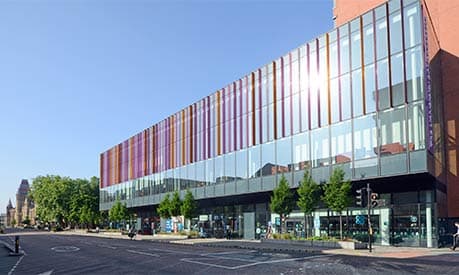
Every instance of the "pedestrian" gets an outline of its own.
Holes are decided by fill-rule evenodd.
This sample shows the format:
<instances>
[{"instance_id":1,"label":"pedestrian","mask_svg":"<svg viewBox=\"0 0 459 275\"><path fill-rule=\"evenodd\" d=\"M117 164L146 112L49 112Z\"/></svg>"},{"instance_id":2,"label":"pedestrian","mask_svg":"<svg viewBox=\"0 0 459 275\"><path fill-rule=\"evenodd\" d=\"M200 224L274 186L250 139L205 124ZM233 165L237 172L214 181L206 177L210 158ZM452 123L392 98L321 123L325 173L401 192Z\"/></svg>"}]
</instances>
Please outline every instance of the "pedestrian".
<instances>
[{"instance_id":1,"label":"pedestrian","mask_svg":"<svg viewBox=\"0 0 459 275\"><path fill-rule=\"evenodd\" d=\"M455 225L457 230L456 233L453 234L453 245L450 249L454 251L458 245L459 239L459 222L456 221L454 224Z\"/></svg>"}]
</instances>

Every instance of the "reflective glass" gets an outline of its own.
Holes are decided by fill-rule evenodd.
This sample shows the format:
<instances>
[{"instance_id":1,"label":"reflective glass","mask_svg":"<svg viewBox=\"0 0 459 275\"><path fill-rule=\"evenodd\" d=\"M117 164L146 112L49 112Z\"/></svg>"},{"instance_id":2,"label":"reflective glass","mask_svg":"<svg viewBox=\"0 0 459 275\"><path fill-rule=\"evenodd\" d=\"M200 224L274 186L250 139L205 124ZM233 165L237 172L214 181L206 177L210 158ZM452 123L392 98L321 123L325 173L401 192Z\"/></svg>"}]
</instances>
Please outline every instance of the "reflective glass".
<instances>
[{"instance_id":1,"label":"reflective glass","mask_svg":"<svg viewBox=\"0 0 459 275\"><path fill-rule=\"evenodd\" d=\"M293 129L292 129L294 134L300 132L300 94L298 93L293 95L292 110Z\"/></svg>"},{"instance_id":2,"label":"reflective glass","mask_svg":"<svg viewBox=\"0 0 459 275\"><path fill-rule=\"evenodd\" d=\"M278 140L277 139L276 145L277 155L277 166L278 164L277 171L280 173L291 171L292 157L292 153L291 138L289 137L290 138L286 138Z\"/></svg>"},{"instance_id":3,"label":"reflective glass","mask_svg":"<svg viewBox=\"0 0 459 275\"><path fill-rule=\"evenodd\" d=\"M402 53L398 53L400 54L396 54L391 57L391 66L392 94L392 102L394 106L400 105L404 103L405 100L403 76L403 57Z\"/></svg>"},{"instance_id":4,"label":"reflective glass","mask_svg":"<svg viewBox=\"0 0 459 275\"><path fill-rule=\"evenodd\" d=\"M423 98L423 86L422 82L423 74L423 59L422 54L421 47L417 47L406 51L406 56L405 56L407 64L406 67L406 80L408 99L409 102L415 101Z\"/></svg>"},{"instance_id":5,"label":"reflective glass","mask_svg":"<svg viewBox=\"0 0 459 275\"><path fill-rule=\"evenodd\" d=\"M349 72L349 62L350 58L349 43L349 36L343 36L345 37L340 37L340 60L341 74L343 74Z\"/></svg>"},{"instance_id":6,"label":"reflective glass","mask_svg":"<svg viewBox=\"0 0 459 275\"><path fill-rule=\"evenodd\" d=\"M356 69L360 67L361 67L361 36L360 31L351 34L351 62L352 60L351 65L352 70Z\"/></svg>"},{"instance_id":7,"label":"reflective glass","mask_svg":"<svg viewBox=\"0 0 459 275\"><path fill-rule=\"evenodd\" d=\"M306 89L307 90L302 90L300 95L301 99L301 131L305 131L308 129L309 125L309 109L308 94L308 90Z\"/></svg>"},{"instance_id":8,"label":"reflective glass","mask_svg":"<svg viewBox=\"0 0 459 275\"><path fill-rule=\"evenodd\" d=\"M333 78L337 76L338 74L338 47L337 42L333 42L329 45L330 51L330 77Z\"/></svg>"},{"instance_id":9,"label":"reflective glass","mask_svg":"<svg viewBox=\"0 0 459 275\"><path fill-rule=\"evenodd\" d=\"M331 126L331 149L332 163L335 164L351 162L352 158L352 132L351 121L348 121L340 123Z\"/></svg>"},{"instance_id":10,"label":"reflective glass","mask_svg":"<svg viewBox=\"0 0 459 275\"><path fill-rule=\"evenodd\" d=\"M390 32L390 47L391 53L396 53L402 50L402 35L401 22L401 18L400 11L397 12L389 16L390 28L389 27Z\"/></svg>"},{"instance_id":11,"label":"reflective glass","mask_svg":"<svg viewBox=\"0 0 459 275\"><path fill-rule=\"evenodd\" d=\"M271 104L267 107L269 107L268 112L268 140L270 141L274 139L274 106L275 105Z\"/></svg>"},{"instance_id":12,"label":"reflective glass","mask_svg":"<svg viewBox=\"0 0 459 275\"><path fill-rule=\"evenodd\" d=\"M387 58L382 60L377 63L377 73L378 95L378 99L379 109L381 110L386 109L390 107L390 96L389 77L389 73L388 62Z\"/></svg>"},{"instance_id":13,"label":"reflective glass","mask_svg":"<svg viewBox=\"0 0 459 275\"><path fill-rule=\"evenodd\" d=\"M375 80L375 68L374 63L370 65L365 67L365 99L366 113L370 113L376 111L376 101Z\"/></svg>"},{"instance_id":14,"label":"reflective glass","mask_svg":"<svg viewBox=\"0 0 459 275\"><path fill-rule=\"evenodd\" d=\"M311 131L311 156L313 167L318 167L325 166L330 164L329 143L329 127L324 127L322 128Z\"/></svg>"},{"instance_id":15,"label":"reflective glass","mask_svg":"<svg viewBox=\"0 0 459 275\"><path fill-rule=\"evenodd\" d=\"M224 175L225 179L225 182L230 182L234 180L235 178L235 169L236 171L235 163L236 159L235 157L235 153L229 153L224 156L225 160L225 171Z\"/></svg>"},{"instance_id":16,"label":"reflective glass","mask_svg":"<svg viewBox=\"0 0 459 275\"><path fill-rule=\"evenodd\" d=\"M214 180L216 184L218 184L224 182L224 158L221 156L215 158L214 166L215 176Z\"/></svg>"},{"instance_id":17,"label":"reflective glass","mask_svg":"<svg viewBox=\"0 0 459 275\"><path fill-rule=\"evenodd\" d=\"M349 74L345 74L340 77L341 85L341 101L342 119L345 120L351 118L351 95L350 78Z\"/></svg>"},{"instance_id":18,"label":"reflective glass","mask_svg":"<svg viewBox=\"0 0 459 275\"><path fill-rule=\"evenodd\" d=\"M276 168L275 147L275 143L273 142L268 142L270 143L263 144L262 147L262 174L263 176L267 176L272 175L276 173Z\"/></svg>"},{"instance_id":19,"label":"reflective glass","mask_svg":"<svg viewBox=\"0 0 459 275\"><path fill-rule=\"evenodd\" d=\"M201 161L197 163L196 164L196 187L201 187L205 185L205 174L206 176L205 169L205 162Z\"/></svg>"},{"instance_id":20,"label":"reflective glass","mask_svg":"<svg viewBox=\"0 0 459 275\"><path fill-rule=\"evenodd\" d=\"M331 112L331 119L332 123L336 122L340 120L340 115L339 102L340 98L339 91L339 80L340 79L336 78L330 81L330 90Z\"/></svg>"},{"instance_id":21,"label":"reflective glass","mask_svg":"<svg viewBox=\"0 0 459 275\"><path fill-rule=\"evenodd\" d=\"M284 99L284 105L285 111L284 109L285 115L284 121L285 127L285 136L290 136L291 130L291 98L290 96Z\"/></svg>"},{"instance_id":22,"label":"reflective glass","mask_svg":"<svg viewBox=\"0 0 459 275\"><path fill-rule=\"evenodd\" d=\"M261 155L260 146L255 146L248 149L248 165L249 169L248 173L250 178L259 177L261 176L261 161L260 159Z\"/></svg>"},{"instance_id":23,"label":"reflective glass","mask_svg":"<svg viewBox=\"0 0 459 275\"><path fill-rule=\"evenodd\" d=\"M357 70L352 72L352 87L353 107L353 117L357 117L363 114L363 108L362 87L362 77L361 70L359 69Z\"/></svg>"},{"instance_id":24,"label":"reflective glass","mask_svg":"<svg viewBox=\"0 0 459 275\"><path fill-rule=\"evenodd\" d=\"M377 137L376 114L371 114L354 120L354 156L355 160L370 158L376 156L375 150L377 147Z\"/></svg>"},{"instance_id":25,"label":"reflective glass","mask_svg":"<svg viewBox=\"0 0 459 275\"><path fill-rule=\"evenodd\" d=\"M247 150L243 150L236 152L236 177L239 179L247 179L248 162L247 157Z\"/></svg>"},{"instance_id":26,"label":"reflective glass","mask_svg":"<svg viewBox=\"0 0 459 275\"><path fill-rule=\"evenodd\" d=\"M317 58L315 48L313 49L315 50L311 49L310 54L310 78L309 76L310 84L310 102L311 128L317 128L319 124L318 117L318 93L319 85L317 67ZM315 43L310 46L315 47Z\"/></svg>"},{"instance_id":27,"label":"reflective glass","mask_svg":"<svg viewBox=\"0 0 459 275\"><path fill-rule=\"evenodd\" d=\"M388 56L388 51L387 30L387 21L386 17L384 17L376 22L376 47L377 59L379 60Z\"/></svg>"},{"instance_id":28,"label":"reflective glass","mask_svg":"<svg viewBox=\"0 0 459 275\"><path fill-rule=\"evenodd\" d=\"M369 64L373 62L374 62L374 35L373 24L370 24L364 27L364 61L365 65Z\"/></svg>"},{"instance_id":29,"label":"reflective glass","mask_svg":"<svg viewBox=\"0 0 459 275\"><path fill-rule=\"evenodd\" d=\"M405 42L405 48L409 48L417 45L421 43L422 32L421 31L420 7L419 7L418 3L414 4L414 5L404 8L404 20Z\"/></svg>"},{"instance_id":30,"label":"reflective glass","mask_svg":"<svg viewBox=\"0 0 459 275\"><path fill-rule=\"evenodd\" d=\"M405 127L406 129L405 108L403 107L398 107L398 108L387 110L380 113L380 122L381 140L380 155L391 155L406 152L406 134Z\"/></svg>"},{"instance_id":31,"label":"reflective glass","mask_svg":"<svg viewBox=\"0 0 459 275\"><path fill-rule=\"evenodd\" d=\"M425 120L424 103L420 102L415 104L409 105L408 112L408 117L409 139L409 143L408 147L410 151L422 149L425 149L426 144L425 135Z\"/></svg>"},{"instance_id":32,"label":"reflective glass","mask_svg":"<svg viewBox=\"0 0 459 275\"><path fill-rule=\"evenodd\" d=\"M209 186L210 185L215 183L214 178L214 159L212 158L205 161L206 181L206 182Z\"/></svg>"},{"instance_id":33,"label":"reflective glass","mask_svg":"<svg viewBox=\"0 0 459 275\"><path fill-rule=\"evenodd\" d=\"M311 167L310 159L309 140L309 134L308 132L293 136L293 159L294 167L295 171L302 170L306 169Z\"/></svg>"},{"instance_id":34,"label":"reflective glass","mask_svg":"<svg viewBox=\"0 0 459 275\"><path fill-rule=\"evenodd\" d=\"M327 62L327 55L326 48L324 47L319 50L319 59L320 63L319 67L320 75L320 116L321 126L326 125L328 125L328 99L329 101L328 94L328 85Z\"/></svg>"}]
</instances>

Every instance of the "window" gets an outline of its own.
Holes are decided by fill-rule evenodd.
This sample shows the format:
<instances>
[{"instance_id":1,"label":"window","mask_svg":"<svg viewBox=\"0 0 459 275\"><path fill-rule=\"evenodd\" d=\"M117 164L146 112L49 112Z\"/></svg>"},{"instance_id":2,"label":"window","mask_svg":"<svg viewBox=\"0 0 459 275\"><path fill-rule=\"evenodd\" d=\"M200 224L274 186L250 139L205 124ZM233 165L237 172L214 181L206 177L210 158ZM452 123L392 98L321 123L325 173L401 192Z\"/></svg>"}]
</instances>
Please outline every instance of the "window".
<instances>
[{"instance_id":1,"label":"window","mask_svg":"<svg viewBox=\"0 0 459 275\"><path fill-rule=\"evenodd\" d=\"M354 120L354 156L356 160L374 157L376 156L375 150L377 146L377 134L376 119L374 114L372 115L368 115L364 117Z\"/></svg>"},{"instance_id":2,"label":"window","mask_svg":"<svg viewBox=\"0 0 459 275\"><path fill-rule=\"evenodd\" d=\"M405 100L404 88L403 77L403 57L402 53L394 54L391 58L391 65L392 93L392 101L394 106L397 106L403 104Z\"/></svg>"},{"instance_id":3,"label":"window","mask_svg":"<svg viewBox=\"0 0 459 275\"><path fill-rule=\"evenodd\" d=\"M236 152L236 177L239 179L247 179L248 160L247 159L247 150L243 150Z\"/></svg>"},{"instance_id":4,"label":"window","mask_svg":"<svg viewBox=\"0 0 459 275\"><path fill-rule=\"evenodd\" d=\"M326 166L330 164L329 153L329 131L328 127L324 127L319 129L311 131L311 155L313 167L317 167Z\"/></svg>"},{"instance_id":5,"label":"window","mask_svg":"<svg viewBox=\"0 0 459 275\"><path fill-rule=\"evenodd\" d=\"M376 101L375 80L375 68L374 63L370 65L365 67L365 99L366 113L376 112Z\"/></svg>"},{"instance_id":6,"label":"window","mask_svg":"<svg viewBox=\"0 0 459 275\"><path fill-rule=\"evenodd\" d=\"M249 176L250 178L259 177L261 176L261 169L260 150L261 146L253 146L255 147L251 147L248 151L248 158Z\"/></svg>"},{"instance_id":7,"label":"window","mask_svg":"<svg viewBox=\"0 0 459 275\"><path fill-rule=\"evenodd\" d=\"M370 24L364 27L364 61L365 65L369 64L374 62L374 37L373 24Z\"/></svg>"},{"instance_id":8,"label":"window","mask_svg":"<svg viewBox=\"0 0 459 275\"><path fill-rule=\"evenodd\" d=\"M354 70L360 67L361 67L361 36L360 31L356 31L358 32L353 32L351 35L351 57L352 62L351 66L352 70Z\"/></svg>"},{"instance_id":9,"label":"window","mask_svg":"<svg viewBox=\"0 0 459 275\"><path fill-rule=\"evenodd\" d=\"M293 136L293 159L294 167L295 171L302 170L306 169L311 167L310 159L309 140L309 133L301 133L303 134Z\"/></svg>"},{"instance_id":10,"label":"window","mask_svg":"<svg viewBox=\"0 0 459 275\"><path fill-rule=\"evenodd\" d=\"M417 3L404 9L404 20L405 42L405 47L410 48L415 46L421 43L421 34L422 36L421 30L420 7Z\"/></svg>"},{"instance_id":11,"label":"window","mask_svg":"<svg viewBox=\"0 0 459 275\"><path fill-rule=\"evenodd\" d=\"M332 163L335 164L346 163L351 162L352 158L352 128L350 120L345 122L336 124L331 126L331 149Z\"/></svg>"},{"instance_id":12,"label":"window","mask_svg":"<svg viewBox=\"0 0 459 275\"><path fill-rule=\"evenodd\" d=\"M357 117L363 114L363 108L362 87L362 77L361 70L359 69L357 70L352 72L352 87L353 107L353 117Z\"/></svg>"},{"instance_id":13,"label":"window","mask_svg":"<svg viewBox=\"0 0 459 275\"><path fill-rule=\"evenodd\" d=\"M379 109L382 110L386 109L390 107L390 98L389 75L388 62L387 58L382 60L377 63L377 73L378 95L378 99Z\"/></svg>"},{"instance_id":14,"label":"window","mask_svg":"<svg viewBox=\"0 0 459 275\"><path fill-rule=\"evenodd\" d=\"M275 143L273 142L268 142L270 143L263 144L262 147L262 174L263 176L267 176L272 175L276 173L276 163L275 152L276 154L275 147Z\"/></svg>"},{"instance_id":15,"label":"window","mask_svg":"<svg viewBox=\"0 0 459 275\"><path fill-rule=\"evenodd\" d=\"M377 59L379 60L388 56L388 51L387 30L387 22L386 17L384 17L376 22L376 47Z\"/></svg>"},{"instance_id":16,"label":"window","mask_svg":"<svg viewBox=\"0 0 459 275\"><path fill-rule=\"evenodd\" d=\"M401 15L399 10L397 13L391 14L389 18L390 26L389 31L390 29L390 40L391 46L390 44L391 53L396 53L401 51L402 49L402 40L401 19Z\"/></svg>"},{"instance_id":17,"label":"window","mask_svg":"<svg viewBox=\"0 0 459 275\"><path fill-rule=\"evenodd\" d=\"M423 86L422 82L423 72L423 63L422 52L420 47L416 47L406 51L406 63L407 61L406 70L406 80L408 99L409 102L415 101L423 98Z\"/></svg>"},{"instance_id":18,"label":"window","mask_svg":"<svg viewBox=\"0 0 459 275\"><path fill-rule=\"evenodd\" d=\"M340 77L341 85L341 101L342 115L342 119L345 120L351 118L351 95L350 78L349 74L345 74Z\"/></svg>"},{"instance_id":19,"label":"window","mask_svg":"<svg viewBox=\"0 0 459 275\"><path fill-rule=\"evenodd\" d=\"M277 172L282 173L286 172L291 171L292 157L292 153L291 138L289 137L290 138L286 138L278 140L276 145L277 153Z\"/></svg>"}]
</instances>

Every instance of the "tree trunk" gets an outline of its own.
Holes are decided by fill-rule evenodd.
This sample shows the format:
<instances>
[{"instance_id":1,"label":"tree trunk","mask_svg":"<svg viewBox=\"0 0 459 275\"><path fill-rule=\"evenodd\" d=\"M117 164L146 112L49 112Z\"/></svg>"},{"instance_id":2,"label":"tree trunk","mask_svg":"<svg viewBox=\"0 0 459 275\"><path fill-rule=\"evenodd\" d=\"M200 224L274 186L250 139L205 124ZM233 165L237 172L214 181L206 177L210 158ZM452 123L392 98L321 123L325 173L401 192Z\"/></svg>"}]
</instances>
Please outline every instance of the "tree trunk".
<instances>
[{"instance_id":1,"label":"tree trunk","mask_svg":"<svg viewBox=\"0 0 459 275\"><path fill-rule=\"evenodd\" d=\"M342 229L342 214L340 211L340 239L343 240Z\"/></svg>"},{"instance_id":2,"label":"tree trunk","mask_svg":"<svg viewBox=\"0 0 459 275\"><path fill-rule=\"evenodd\" d=\"M309 230L308 215L307 216L305 212L304 217L304 223L305 237L308 238L309 234Z\"/></svg>"}]
</instances>

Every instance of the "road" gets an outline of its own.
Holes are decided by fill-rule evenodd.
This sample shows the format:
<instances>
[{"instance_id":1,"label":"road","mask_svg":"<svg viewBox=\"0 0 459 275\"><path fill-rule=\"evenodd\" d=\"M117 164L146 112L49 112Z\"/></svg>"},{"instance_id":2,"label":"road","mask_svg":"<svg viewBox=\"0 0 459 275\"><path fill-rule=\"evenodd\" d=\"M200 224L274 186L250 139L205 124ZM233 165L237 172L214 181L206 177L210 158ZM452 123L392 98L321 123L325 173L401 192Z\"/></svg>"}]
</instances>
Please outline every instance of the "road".
<instances>
[{"instance_id":1,"label":"road","mask_svg":"<svg viewBox=\"0 0 459 275\"><path fill-rule=\"evenodd\" d=\"M17 265L13 270L13 263L5 270L0 270L0 274L54 274L231 274L380 274L458 274L459 268L455 262L436 261L419 259L402 260L382 258L356 257L341 255L270 253L252 250L221 248L173 244L147 241L133 241L121 239L114 239L41 233L36 235L27 235L21 236L21 247L26 253L24 257L8 257L10 263L12 258ZM6 240L10 237L0 236L0 239ZM7 258L0 258L1 262Z\"/></svg>"}]
</instances>

